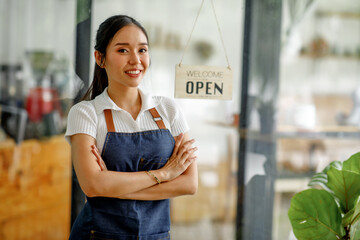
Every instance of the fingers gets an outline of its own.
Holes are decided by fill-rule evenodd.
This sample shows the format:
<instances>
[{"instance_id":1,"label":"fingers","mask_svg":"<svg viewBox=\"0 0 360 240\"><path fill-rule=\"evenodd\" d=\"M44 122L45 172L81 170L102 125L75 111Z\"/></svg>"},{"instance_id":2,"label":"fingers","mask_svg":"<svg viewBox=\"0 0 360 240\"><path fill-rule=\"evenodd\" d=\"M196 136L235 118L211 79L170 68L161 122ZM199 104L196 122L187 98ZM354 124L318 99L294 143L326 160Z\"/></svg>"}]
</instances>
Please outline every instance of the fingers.
<instances>
[{"instance_id":1,"label":"fingers","mask_svg":"<svg viewBox=\"0 0 360 240\"><path fill-rule=\"evenodd\" d=\"M188 162L188 161L192 162L193 160L197 158L194 154L198 149L197 147L193 147L193 148L186 150L180 158L181 163L184 164Z\"/></svg>"},{"instance_id":2,"label":"fingers","mask_svg":"<svg viewBox=\"0 0 360 240\"><path fill-rule=\"evenodd\" d=\"M99 158L98 152L94 149L92 149L92 153L95 155L96 159L97 162L101 170L104 170L103 165L101 162L101 158Z\"/></svg>"},{"instance_id":3,"label":"fingers","mask_svg":"<svg viewBox=\"0 0 360 240\"><path fill-rule=\"evenodd\" d=\"M177 155L180 147L182 143L184 136L183 132L182 134L181 132L176 139L174 148L173 153L173 155Z\"/></svg>"},{"instance_id":4,"label":"fingers","mask_svg":"<svg viewBox=\"0 0 360 240\"><path fill-rule=\"evenodd\" d=\"M193 162L197 160L197 156L193 156L188 158L187 159L185 163L187 164L186 168L192 164Z\"/></svg>"},{"instance_id":5,"label":"fingers","mask_svg":"<svg viewBox=\"0 0 360 240\"><path fill-rule=\"evenodd\" d=\"M107 168L103 160L101 160L103 159L99 160L99 164L102 171L105 170L107 170Z\"/></svg>"},{"instance_id":6,"label":"fingers","mask_svg":"<svg viewBox=\"0 0 360 240\"><path fill-rule=\"evenodd\" d=\"M181 153L183 154L181 155L179 154L181 158L186 158L184 159L188 158L193 155L193 154L197 149L197 147L192 147L194 148L187 149Z\"/></svg>"},{"instance_id":7,"label":"fingers","mask_svg":"<svg viewBox=\"0 0 360 240\"><path fill-rule=\"evenodd\" d=\"M101 158L100 154L98 150L95 145L90 146L92 147L92 150L91 150L93 154L94 154L97 159L98 160L102 159Z\"/></svg>"},{"instance_id":8,"label":"fingers","mask_svg":"<svg viewBox=\"0 0 360 240\"><path fill-rule=\"evenodd\" d=\"M103 160L96 146L94 145L90 146L92 147L92 150L91 150L94 155L95 155L96 159L96 160L102 171L105 170L107 170L107 168L104 161Z\"/></svg>"},{"instance_id":9,"label":"fingers","mask_svg":"<svg viewBox=\"0 0 360 240\"><path fill-rule=\"evenodd\" d=\"M196 140L192 139L188 141L181 145L179 152L178 150L178 155L181 157L187 157L185 156L183 155L186 154L187 154L197 150L196 146L195 148L190 148L195 141Z\"/></svg>"},{"instance_id":10,"label":"fingers","mask_svg":"<svg viewBox=\"0 0 360 240\"><path fill-rule=\"evenodd\" d=\"M182 133L178 135L178 136L176 139L174 149L171 157L170 160L171 162L171 160L181 164L189 157L193 155L193 153L197 150L196 146L195 148L191 148L193 143L195 142L195 139L193 139L185 141L185 135Z\"/></svg>"}]
</instances>

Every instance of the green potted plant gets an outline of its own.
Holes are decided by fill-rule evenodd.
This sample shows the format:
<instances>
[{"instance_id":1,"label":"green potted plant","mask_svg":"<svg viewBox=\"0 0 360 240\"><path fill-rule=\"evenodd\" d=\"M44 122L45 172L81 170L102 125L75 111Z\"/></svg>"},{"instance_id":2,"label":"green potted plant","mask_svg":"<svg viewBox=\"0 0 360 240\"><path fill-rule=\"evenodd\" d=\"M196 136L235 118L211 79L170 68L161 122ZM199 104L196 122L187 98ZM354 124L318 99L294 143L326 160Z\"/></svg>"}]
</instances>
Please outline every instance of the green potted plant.
<instances>
[{"instance_id":1,"label":"green potted plant","mask_svg":"<svg viewBox=\"0 0 360 240\"><path fill-rule=\"evenodd\" d=\"M360 203L359 199L360 193L360 152L353 155L347 160L343 162L339 161L335 161L331 163L321 172L314 175L308 184L311 188L300 192L294 195L291 201L291 205L288 212L288 215L295 235L298 240L322 240L341 239L360 240Z\"/></svg>"}]
</instances>

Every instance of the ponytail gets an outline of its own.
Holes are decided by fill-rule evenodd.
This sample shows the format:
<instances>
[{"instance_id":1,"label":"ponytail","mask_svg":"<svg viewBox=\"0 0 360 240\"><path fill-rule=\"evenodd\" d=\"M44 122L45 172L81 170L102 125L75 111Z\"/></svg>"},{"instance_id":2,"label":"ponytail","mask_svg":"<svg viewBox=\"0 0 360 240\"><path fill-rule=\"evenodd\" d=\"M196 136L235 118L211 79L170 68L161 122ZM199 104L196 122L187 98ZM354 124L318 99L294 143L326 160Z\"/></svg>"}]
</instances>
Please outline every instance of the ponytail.
<instances>
[{"instance_id":1,"label":"ponytail","mask_svg":"<svg viewBox=\"0 0 360 240\"><path fill-rule=\"evenodd\" d=\"M94 74L93 80L92 83L87 91L83 97L82 100L93 100L94 98L102 93L108 85L108 79L107 74L105 68L102 68L95 63Z\"/></svg>"}]
</instances>

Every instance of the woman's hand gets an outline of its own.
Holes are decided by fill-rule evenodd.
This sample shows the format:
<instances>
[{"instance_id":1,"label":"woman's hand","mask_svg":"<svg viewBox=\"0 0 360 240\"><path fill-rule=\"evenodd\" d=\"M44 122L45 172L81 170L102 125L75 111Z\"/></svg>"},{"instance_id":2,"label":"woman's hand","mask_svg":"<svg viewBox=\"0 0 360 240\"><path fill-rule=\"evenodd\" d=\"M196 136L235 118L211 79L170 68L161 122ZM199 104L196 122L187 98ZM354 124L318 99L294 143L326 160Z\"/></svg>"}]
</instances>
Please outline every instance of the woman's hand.
<instances>
[{"instance_id":1,"label":"woman's hand","mask_svg":"<svg viewBox=\"0 0 360 240\"><path fill-rule=\"evenodd\" d=\"M184 138L184 134L181 133L176 139L174 149L172 154L170 158L164 166L160 169L161 173L161 181L169 181L177 177L183 173L197 158L194 154L198 147L192 147L192 145L195 141L194 139L188 140Z\"/></svg>"},{"instance_id":2,"label":"woman's hand","mask_svg":"<svg viewBox=\"0 0 360 240\"><path fill-rule=\"evenodd\" d=\"M180 134L176 139L174 148L173 152L171 156L165 165L160 169L154 171L158 173L159 177L162 182L169 181L176 178L180 175L195 161L197 157L194 153L195 153L198 147L192 147L192 145L195 141L194 139L188 140L184 138L184 134ZM92 152L95 156L98 164L101 170L106 172L107 168L95 144L90 147L92 147Z\"/></svg>"},{"instance_id":3,"label":"woman's hand","mask_svg":"<svg viewBox=\"0 0 360 240\"><path fill-rule=\"evenodd\" d=\"M102 171L106 171L107 169L107 168L104 161L103 160L100 153L99 152L99 151L95 144L91 146L92 148L92 152L95 156L98 164L101 170Z\"/></svg>"}]
</instances>

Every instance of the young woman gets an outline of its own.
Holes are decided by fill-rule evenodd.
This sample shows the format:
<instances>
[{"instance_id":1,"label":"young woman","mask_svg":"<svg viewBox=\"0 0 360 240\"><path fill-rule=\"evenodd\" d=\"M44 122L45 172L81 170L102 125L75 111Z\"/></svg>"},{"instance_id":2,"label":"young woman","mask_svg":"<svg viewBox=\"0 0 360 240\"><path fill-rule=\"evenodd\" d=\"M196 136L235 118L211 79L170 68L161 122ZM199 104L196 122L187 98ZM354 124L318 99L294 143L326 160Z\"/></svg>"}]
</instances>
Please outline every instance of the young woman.
<instances>
[{"instance_id":1,"label":"young woman","mask_svg":"<svg viewBox=\"0 0 360 240\"><path fill-rule=\"evenodd\" d=\"M93 82L85 97L90 100L81 102L72 107L68 116L68 126L65 136L70 141L73 164L81 187L87 197L87 202L75 222L70 235L70 239L106 239L121 240L144 239L149 240L170 239L170 225L169 198L183 195L194 194L197 190L197 172L194 140L189 140L187 123L179 106L170 98L150 96L144 93L138 87L150 64L148 38L146 31L138 22L129 16L118 15L109 18L100 25L96 36L95 57L96 62Z\"/></svg>"}]
</instances>

